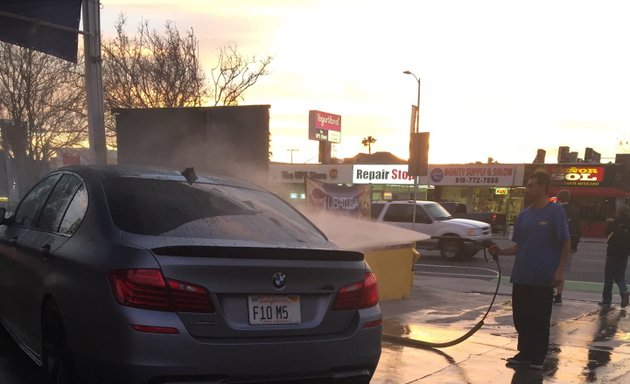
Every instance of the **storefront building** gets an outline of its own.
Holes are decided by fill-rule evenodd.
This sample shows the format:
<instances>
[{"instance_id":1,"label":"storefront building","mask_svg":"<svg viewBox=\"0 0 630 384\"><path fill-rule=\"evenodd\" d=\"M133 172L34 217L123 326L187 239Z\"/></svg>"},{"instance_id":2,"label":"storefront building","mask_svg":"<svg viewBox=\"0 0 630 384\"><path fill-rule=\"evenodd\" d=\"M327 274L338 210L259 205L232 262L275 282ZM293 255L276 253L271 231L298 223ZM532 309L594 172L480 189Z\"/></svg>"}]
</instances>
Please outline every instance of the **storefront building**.
<instances>
[{"instance_id":1,"label":"storefront building","mask_svg":"<svg viewBox=\"0 0 630 384\"><path fill-rule=\"evenodd\" d=\"M273 163L269 165L268 176L268 188L275 193L292 204L297 207L302 207L305 203L306 199L305 178L310 178L327 183L352 185L352 164L285 164Z\"/></svg>"},{"instance_id":2,"label":"storefront building","mask_svg":"<svg viewBox=\"0 0 630 384\"><path fill-rule=\"evenodd\" d=\"M620 176L624 169L616 164L597 164L579 163L577 164L526 164L524 183L529 175L539 168L545 171L551 176L550 196L554 196L562 189L568 190L571 195L571 204L579 208L581 219L581 231L583 237L605 237L606 218L614 217L616 209L623 204L630 204L630 192L626 189Z\"/></svg>"},{"instance_id":3,"label":"storefront building","mask_svg":"<svg viewBox=\"0 0 630 384\"><path fill-rule=\"evenodd\" d=\"M630 192L621 186L613 164L582 164L463 164L429 165L428 175L419 178L418 186L414 190L414 179L407 174L407 164L270 164L269 169L269 188L298 207L305 204L305 193L304 178L308 177L325 182L343 185L371 184L372 201L385 200L402 200L413 199L415 194L417 200L454 201L466 204L470 212L492 212L505 214L507 225L513 224L519 212L528 204L524 189L528 176L539 168L550 174L552 181L549 196L555 196L560 189L568 189L572 195L572 203L580 209L583 236L603 237L606 219L613 216L618 205L630 203Z\"/></svg>"},{"instance_id":4,"label":"storefront building","mask_svg":"<svg viewBox=\"0 0 630 384\"><path fill-rule=\"evenodd\" d=\"M514 223L517 214L523 209L524 191L523 185L524 164L475 164L451 165L431 165L429 169L428 182L436 187L434 201L454 201L466 204L469 212L490 212L505 214L507 226Z\"/></svg>"},{"instance_id":5,"label":"storefront building","mask_svg":"<svg viewBox=\"0 0 630 384\"><path fill-rule=\"evenodd\" d=\"M268 188L283 198L297 206L302 205L306 197L304 181L306 177L325 182L344 185L365 184L370 184L372 189L372 200L403 200L412 199L414 195L414 179L408 176L406 164L332 164L328 165L318 164L269 164ZM431 199L433 186L429 186L421 182L416 191L418 200Z\"/></svg>"}]
</instances>

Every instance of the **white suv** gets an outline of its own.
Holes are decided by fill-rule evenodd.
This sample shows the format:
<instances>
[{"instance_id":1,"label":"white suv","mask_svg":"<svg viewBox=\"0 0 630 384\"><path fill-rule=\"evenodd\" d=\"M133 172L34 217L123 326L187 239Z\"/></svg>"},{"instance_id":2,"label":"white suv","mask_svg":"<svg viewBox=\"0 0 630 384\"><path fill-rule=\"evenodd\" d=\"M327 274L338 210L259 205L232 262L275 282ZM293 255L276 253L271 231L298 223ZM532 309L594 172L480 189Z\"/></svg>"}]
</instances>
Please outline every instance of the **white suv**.
<instances>
[{"instance_id":1,"label":"white suv","mask_svg":"<svg viewBox=\"0 0 630 384\"><path fill-rule=\"evenodd\" d=\"M444 258L457 258L472 257L483 248L481 241L491 239L491 230L490 225L484 222L474 220L453 218L449 212L438 203L430 201L416 201L416 216L415 223L412 222L413 214L413 200L407 201L394 201L390 202L380 201L372 203L372 220L424 233L432 237L428 241L418 242L418 248L427 249L439 249ZM462 239L474 240L476 241L466 241Z\"/></svg>"}]
</instances>

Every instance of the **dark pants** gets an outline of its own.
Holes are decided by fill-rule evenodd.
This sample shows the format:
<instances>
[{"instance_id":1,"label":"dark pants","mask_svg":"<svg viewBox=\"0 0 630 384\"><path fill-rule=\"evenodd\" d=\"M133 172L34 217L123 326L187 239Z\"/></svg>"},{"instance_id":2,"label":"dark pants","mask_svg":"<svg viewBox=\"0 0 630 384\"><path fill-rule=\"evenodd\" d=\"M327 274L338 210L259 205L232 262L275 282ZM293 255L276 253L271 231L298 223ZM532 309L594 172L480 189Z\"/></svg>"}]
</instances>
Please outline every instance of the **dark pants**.
<instances>
[{"instance_id":1,"label":"dark pants","mask_svg":"<svg viewBox=\"0 0 630 384\"><path fill-rule=\"evenodd\" d=\"M602 295L603 303L611 303L612 299L612 294L613 280L617 285L621 296L623 296L627 290L625 278L626 267L628 258L624 255L609 255L606 257L605 268L605 273L604 286Z\"/></svg>"},{"instance_id":2,"label":"dark pants","mask_svg":"<svg viewBox=\"0 0 630 384\"><path fill-rule=\"evenodd\" d=\"M512 293L513 319L515 327L518 333L518 342L519 358L526 360L530 360L535 364L542 364L545 358L548 349L549 341L551 312L552 310L553 288L550 287L515 284L514 283Z\"/></svg>"}]
</instances>

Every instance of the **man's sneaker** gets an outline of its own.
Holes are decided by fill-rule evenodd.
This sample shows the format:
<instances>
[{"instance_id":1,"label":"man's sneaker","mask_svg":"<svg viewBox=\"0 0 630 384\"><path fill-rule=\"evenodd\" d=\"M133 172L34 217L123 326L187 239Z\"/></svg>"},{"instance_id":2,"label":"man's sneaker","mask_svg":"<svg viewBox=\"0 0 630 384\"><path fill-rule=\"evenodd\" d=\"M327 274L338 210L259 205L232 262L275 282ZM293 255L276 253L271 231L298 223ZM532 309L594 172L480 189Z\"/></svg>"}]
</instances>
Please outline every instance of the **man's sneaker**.
<instances>
[{"instance_id":1,"label":"man's sneaker","mask_svg":"<svg viewBox=\"0 0 630 384\"><path fill-rule=\"evenodd\" d=\"M554 298L554 304L557 305L562 305L562 298L561 294L556 294Z\"/></svg>"},{"instance_id":2,"label":"man's sneaker","mask_svg":"<svg viewBox=\"0 0 630 384\"><path fill-rule=\"evenodd\" d=\"M597 304L602 307L610 307L612 303L608 302L600 301L602 302L598 302Z\"/></svg>"},{"instance_id":3,"label":"man's sneaker","mask_svg":"<svg viewBox=\"0 0 630 384\"><path fill-rule=\"evenodd\" d=\"M630 292L628 291L626 291L622 297L621 303L621 307L624 308L629 304L630 300Z\"/></svg>"},{"instance_id":4,"label":"man's sneaker","mask_svg":"<svg viewBox=\"0 0 630 384\"><path fill-rule=\"evenodd\" d=\"M506 359L507 363L505 364L509 367L510 366L515 366L530 365L532 360L528 360L523 358L518 354L513 357L509 358Z\"/></svg>"}]
</instances>

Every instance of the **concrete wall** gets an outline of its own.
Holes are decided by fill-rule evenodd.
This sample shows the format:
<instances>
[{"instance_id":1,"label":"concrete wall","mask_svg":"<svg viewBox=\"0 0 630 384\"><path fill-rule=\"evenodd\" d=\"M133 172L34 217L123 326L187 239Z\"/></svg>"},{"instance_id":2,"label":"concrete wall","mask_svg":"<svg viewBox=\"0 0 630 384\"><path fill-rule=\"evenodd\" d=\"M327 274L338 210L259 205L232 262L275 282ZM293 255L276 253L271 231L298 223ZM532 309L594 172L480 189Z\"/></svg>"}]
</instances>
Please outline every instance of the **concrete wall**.
<instances>
[{"instance_id":1,"label":"concrete wall","mask_svg":"<svg viewBox=\"0 0 630 384\"><path fill-rule=\"evenodd\" d=\"M146 165L182 169L192 166L202 171L243 178L248 178L249 174L264 172L266 177L269 154L269 105L264 105L250 106L183 108L130 109L115 109L118 152L118 164Z\"/></svg>"}]
</instances>

